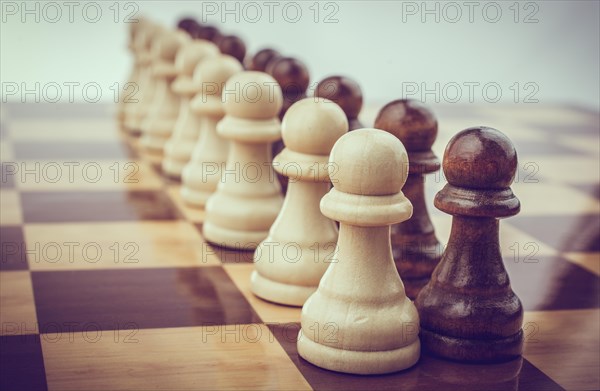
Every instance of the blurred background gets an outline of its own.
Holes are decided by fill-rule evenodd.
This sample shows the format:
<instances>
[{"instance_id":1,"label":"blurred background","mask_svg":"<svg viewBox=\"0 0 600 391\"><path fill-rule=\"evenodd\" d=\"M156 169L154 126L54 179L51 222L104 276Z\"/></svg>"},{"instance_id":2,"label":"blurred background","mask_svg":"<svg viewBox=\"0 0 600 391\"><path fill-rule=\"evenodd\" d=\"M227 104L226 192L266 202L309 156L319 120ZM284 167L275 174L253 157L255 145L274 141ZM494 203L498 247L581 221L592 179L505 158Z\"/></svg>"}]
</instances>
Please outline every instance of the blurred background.
<instances>
[{"instance_id":1,"label":"blurred background","mask_svg":"<svg viewBox=\"0 0 600 391\"><path fill-rule=\"evenodd\" d=\"M305 62L311 72L311 86L327 75L342 74L354 78L362 86L367 104L377 104L401 97L419 99L429 103L565 103L597 110L600 103L599 85L600 7L598 1L487 1L458 2L365 1L264 1L252 2L230 1L36 2L2 1L1 58L2 102L69 101L113 101L115 83L125 83L133 61L127 50L128 24L141 15L173 28L180 18L189 16L217 27L224 33L239 35L246 43L249 56L264 47L271 47ZM57 98L54 83L59 84L61 96ZM84 88L89 83L96 83L91 91Z\"/></svg>"}]
</instances>

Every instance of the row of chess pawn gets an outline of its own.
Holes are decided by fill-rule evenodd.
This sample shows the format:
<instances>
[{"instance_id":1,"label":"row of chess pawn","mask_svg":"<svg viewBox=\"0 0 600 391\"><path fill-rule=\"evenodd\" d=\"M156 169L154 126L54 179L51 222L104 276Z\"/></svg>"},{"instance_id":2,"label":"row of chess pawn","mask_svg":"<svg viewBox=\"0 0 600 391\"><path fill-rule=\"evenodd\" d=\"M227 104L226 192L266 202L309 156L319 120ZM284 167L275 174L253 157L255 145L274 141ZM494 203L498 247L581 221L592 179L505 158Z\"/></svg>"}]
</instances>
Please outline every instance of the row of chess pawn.
<instances>
[{"instance_id":1,"label":"row of chess pawn","mask_svg":"<svg viewBox=\"0 0 600 391\"><path fill-rule=\"evenodd\" d=\"M451 139L444 153L443 170L448 183L435 197L435 207L453 216L451 236L442 255L427 213L423 191L425 174L439 170L440 164L431 149L437 135L437 119L423 104L409 100L395 100L381 109L372 128L352 129L347 113L335 101L319 97L299 99L288 107L281 122L279 118L285 98L278 80L265 72L244 69L238 60L222 53L208 40L190 38L145 21L132 33L136 62L132 81L139 84L143 102L122 105L121 122L127 132L141 131L141 151L168 175L182 178L182 198L191 206L206 208L202 234L209 242L228 248L254 249L254 270L251 277L252 293L270 302L302 308L298 353L311 363L330 370L360 374L382 374L406 369L417 363L422 348L436 356L465 362L502 362L521 356L523 342L521 302L512 290L500 253L498 219L516 214L521 206L510 188L516 172L517 155L508 137L493 128L475 127L461 131ZM272 158L272 144L282 139L284 149ZM290 180L284 194L275 172Z\"/></svg>"}]
</instances>

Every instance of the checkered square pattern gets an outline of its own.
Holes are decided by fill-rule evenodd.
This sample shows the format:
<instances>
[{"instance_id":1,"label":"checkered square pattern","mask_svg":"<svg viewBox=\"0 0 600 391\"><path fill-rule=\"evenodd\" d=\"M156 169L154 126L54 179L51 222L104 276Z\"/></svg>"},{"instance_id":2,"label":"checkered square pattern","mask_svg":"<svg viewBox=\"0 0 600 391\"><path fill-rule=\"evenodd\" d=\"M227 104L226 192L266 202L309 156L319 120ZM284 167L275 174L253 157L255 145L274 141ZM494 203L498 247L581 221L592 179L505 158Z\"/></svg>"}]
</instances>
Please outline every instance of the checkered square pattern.
<instances>
[{"instance_id":1,"label":"checkered square pattern","mask_svg":"<svg viewBox=\"0 0 600 391\"><path fill-rule=\"evenodd\" d=\"M119 132L108 105L5 105L0 138L0 226L1 246L0 279L0 389L40 390L255 389L259 390L470 389L600 389L600 194L598 114L561 106L435 106L441 130L433 149L440 157L453 134L473 125L493 126L512 138L519 156L519 170L513 189L523 205L520 215L501 221L501 251L514 289L524 303L526 343L523 359L496 365L464 365L423 355L416 367L386 376L355 376L323 370L299 358L296 348L301 309L276 305L259 299L249 291L253 252L229 250L211 245L202 238L203 210L187 206L180 197L180 183L167 179L137 152L138 141ZM446 243L452 218L433 208L433 197L446 183L442 172L426 177L426 198L439 241ZM366 107L360 120L371 125L379 106Z\"/></svg>"}]
</instances>

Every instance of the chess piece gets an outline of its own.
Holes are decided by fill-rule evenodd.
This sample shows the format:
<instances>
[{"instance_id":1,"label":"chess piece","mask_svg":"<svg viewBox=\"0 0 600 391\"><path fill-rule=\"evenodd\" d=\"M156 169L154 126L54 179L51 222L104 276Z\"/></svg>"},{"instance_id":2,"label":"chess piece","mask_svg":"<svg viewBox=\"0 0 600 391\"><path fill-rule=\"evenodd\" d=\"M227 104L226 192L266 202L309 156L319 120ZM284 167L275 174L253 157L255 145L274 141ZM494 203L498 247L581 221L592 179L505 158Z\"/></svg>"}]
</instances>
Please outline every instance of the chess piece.
<instances>
[{"instance_id":1,"label":"chess piece","mask_svg":"<svg viewBox=\"0 0 600 391\"><path fill-rule=\"evenodd\" d=\"M358 119L363 103L363 96L361 88L354 80L343 76L332 76L324 79L316 85L315 96L332 100L340 106L346 114L349 124L349 131L364 127Z\"/></svg>"},{"instance_id":2,"label":"chess piece","mask_svg":"<svg viewBox=\"0 0 600 391\"><path fill-rule=\"evenodd\" d=\"M138 53L144 49L137 37L141 28L145 22L144 18L140 18L139 23L133 23L129 25L129 34L128 49L133 59L133 64L130 76L122 89L119 89L119 92L126 91L129 86L135 86L139 84L139 76L141 67L138 59L139 55ZM127 111L126 112L127 103L131 103L126 94L120 92L117 113L117 120L121 129L122 130L126 130L125 126Z\"/></svg>"},{"instance_id":3,"label":"chess piece","mask_svg":"<svg viewBox=\"0 0 600 391\"><path fill-rule=\"evenodd\" d=\"M309 83L309 73L307 67L300 60L289 57L279 57L269 62L266 70L277 82L280 86L283 94L283 104L278 118L282 119L288 109L293 103L306 98L306 93Z\"/></svg>"},{"instance_id":4,"label":"chess piece","mask_svg":"<svg viewBox=\"0 0 600 391\"><path fill-rule=\"evenodd\" d=\"M503 264L499 244L499 218L511 216L519 212L520 203L510 188L517 169L517 154L511 142L503 133L491 128L476 127L461 131L451 139L444 153L443 168L448 184L436 195L434 203L437 208L453 216L452 227L448 244L440 262L433 272L430 282L419 293L416 303L421 319L421 336L424 349L435 355L459 361L484 362L501 362L517 357L522 354L523 340L522 324L523 310L520 300L511 289L509 278Z\"/></svg>"},{"instance_id":5,"label":"chess piece","mask_svg":"<svg viewBox=\"0 0 600 391\"><path fill-rule=\"evenodd\" d=\"M411 218L403 223L392 226L392 247L395 262L406 289L407 294L411 299L415 299L419 291L429 280L431 274L441 257L442 248L435 235L434 228L430 220L425 201L424 190L425 174L437 171L440 167L440 162L431 149L437 136L438 126L436 118L425 106L414 100L396 100L385 105L381 110L376 118L374 127L387 131L400 139L407 150L410 162L408 178L403 188L404 193L413 206L413 214Z\"/></svg>"},{"instance_id":6,"label":"chess piece","mask_svg":"<svg viewBox=\"0 0 600 391\"><path fill-rule=\"evenodd\" d=\"M296 306L302 306L306 300L316 289L321 278L329 263L327 257L334 252L337 239L337 228L334 222L323 216L319 208L320 199L330 190L330 179L327 171L329 154L336 140L348 131L348 124L344 113L340 107L331 101L323 99L306 98L292 105L285 115L282 125L282 135L286 148L274 158L273 165L276 171L291 179L282 209L269 232L269 236L259 245L254 254L255 270L251 277L253 293L262 298L277 303Z\"/></svg>"},{"instance_id":7,"label":"chess piece","mask_svg":"<svg viewBox=\"0 0 600 391\"><path fill-rule=\"evenodd\" d=\"M267 48L259 50L255 55L251 57L247 65L247 69L250 70L265 72L269 63L273 60L281 57L280 53L274 49Z\"/></svg>"},{"instance_id":8,"label":"chess piece","mask_svg":"<svg viewBox=\"0 0 600 391\"><path fill-rule=\"evenodd\" d=\"M238 37L233 35L222 37L218 42L218 47L222 54L229 55L237 59L241 63L243 63L246 53L246 46L244 42Z\"/></svg>"},{"instance_id":9,"label":"chess piece","mask_svg":"<svg viewBox=\"0 0 600 391\"><path fill-rule=\"evenodd\" d=\"M219 56L219 50L213 43L203 40L194 40L188 42L178 51L175 62L175 67L178 75L171 85L172 91L180 97L180 108L178 117L171 136L164 148L165 155L162 164L163 172L167 175L176 179L180 178L184 166L190 159L194 145L197 139L200 126L200 118L191 110L190 100L198 91L198 83L194 83L192 79L194 70L199 63L211 57Z\"/></svg>"},{"instance_id":10,"label":"chess piece","mask_svg":"<svg viewBox=\"0 0 600 391\"><path fill-rule=\"evenodd\" d=\"M235 74L228 80L223 91L225 117L217 125L217 131L219 135L231 141L226 168L214 194L206 202L206 217L203 226L203 235L208 241L225 247L253 249L268 236L268 231L280 210L283 201L278 183L275 178L271 162L271 142L280 139L280 122L277 115L281 109L282 101L281 90L275 79L265 73L253 71L246 71Z\"/></svg>"},{"instance_id":11,"label":"chess piece","mask_svg":"<svg viewBox=\"0 0 600 391\"><path fill-rule=\"evenodd\" d=\"M306 93L309 83L309 75L308 70L302 62L294 58L286 57L280 57L269 62L266 71L278 82L281 87L283 95L283 105L278 117L282 119L288 109L293 103L306 98ZM272 155L276 156L284 149L283 141L279 140L273 143L272 150ZM288 179L279 173L277 173L277 177L280 183L282 191L285 195L288 184Z\"/></svg>"},{"instance_id":12,"label":"chess piece","mask_svg":"<svg viewBox=\"0 0 600 391\"><path fill-rule=\"evenodd\" d=\"M195 38L198 34L198 32L201 27L197 21L195 19L191 18L183 18L178 22L177 27L179 29L186 32L191 38Z\"/></svg>"},{"instance_id":13,"label":"chess piece","mask_svg":"<svg viewBox=\"0 0 600 391\"><path fill-rule=\"evenodd\" d=\"M234 57L223 55L219 55L202 62L196 69L194 76L195 83L201 86L201 90L192 100L190 106L199 120L199 136L193 146L192 158L183 170L182 177L183 185L181 189L182 198L188 205L203 207L206 203L208 197L214 193L220 180L226 162L229 149L229 142L217 134L216 128L217 124L224 116L223 104L221 99L222 89L228 79L235 74L243 70L241 64Z\"/></svg>"},{"instance_id":14,"label":"chess piece","mask_svg":"<svg viewBox=\"0 0 600 391\"><path fill-rule=\"evenodd\" d=\"M198 29L195 37L193 38L200 39L210 41L217 44L221 37L220 31L216 27L208 25L203 25Z\"/></svg>"},{"instance_id":15,"label":"chess piece","mask_svg":"<svg viewBox=\"0 0 600 391\"><path fill-rule=\"evenodd\" d=\"M302 309L301 330L298 339L298 351L301 357L320 367L336 371L358 374L382 374L402 370L415 364L419 360L420 344L418 336L419 318L415 307L405 294L403 284L396 270L391 253L390 226L410 218L413 207L400 191L407 177L408 157L402 143L393 135L377 129L359 129L342 136L333 147L330 157L329 173L334 187L321 201L321 210L325 216L340 222L339 237L336 250L316 292L308 299Z\"/></svg>"},{"instance_id":16,"label":"chess piece","mask_svg":"<svg viewBox=\"0 0 600 391\"><path fill-rule=\"evenodd\" d=\"M175 58L178 51L189 39L186 33L179 31L175 32L166 30L160 34L152 48L152 73L155 83L155 90L153 100L149 109L148 114L141 124L142 132L141 144L148 159L151 163L160 166L163 158L164 146L171 135L178 116L180 99L171 89L171 84L177 75L177 71L175 67Z\"/></svg>"},{"instance_id":17,"label":"chess piece","mask_svg":"<svg viewBox=\"0 0 600 391\"><path fill-rule=\"evenodd\" d=\"M154 96L155 88L155 84L152 75L152 54L151 50L153 43L160 34L162 27L150 22L144 22L139 28L134 45L139 48L136 52L136 62L139 69L138 84L136 89L124 93L123 99L125 102L125 119L124 126L126 131L133 136L139 136L141 133L141 123L146 116Z\"/></svg>"}]
</instances>

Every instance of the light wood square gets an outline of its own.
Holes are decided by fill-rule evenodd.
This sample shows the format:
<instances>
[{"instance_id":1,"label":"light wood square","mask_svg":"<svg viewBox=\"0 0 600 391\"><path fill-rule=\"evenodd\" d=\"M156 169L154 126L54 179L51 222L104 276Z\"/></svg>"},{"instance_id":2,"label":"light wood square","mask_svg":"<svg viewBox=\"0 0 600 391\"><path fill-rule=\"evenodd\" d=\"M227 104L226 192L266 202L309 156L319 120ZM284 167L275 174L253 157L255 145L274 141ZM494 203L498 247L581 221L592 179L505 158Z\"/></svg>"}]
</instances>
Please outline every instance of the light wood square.
<instances>
[{"instance_id":1,"label":"light wood square","mask_svg":"<svg viewBox=\"0 0 600 391\"><path fill-rule=\"evenodd\" d=\"M582 310L525 312L524 331L526 336L524 357L563 387L567 389L600 389L600 351L598 347L600 343L600 309L594 309Z\"/></svg>"},{"instance_id":2,"label":"light wood square","mask_svg":"<svg viewBox=\"0 0 600 391\"><path fill-rule=\"evenodd\" d=\"M307 390L311 388L267 327L262 324L239 325L137 330L103 331L99 336L95 333L74 333L70 342L65 336L51 343L53 336L42 337L42 346L49 390L114 390L183 389L206 390L226 389L263 390Z\"/></svg>"},{"instance_id":3,"label":"light wood square","mask_svg":"<svg viewBox=\"0 0 600 391\"><path fill-rule=\"evenodd\" d=\"M0 192L0 225L20 225L23 221L20 198L17 191L11 190L5 190L1 189Z\"/></svg>"},{"instance_id":4,"label":"light wood square","mask_svg":"<svg viewBox=\"0 0 600 391\"><path fill-rule=\"evenodd\" d=\"M131 268L180 267L207 266L219 265L220 261L204 241L194 226L189 223L181 221L142 221L138 222L61 224L27 224L24 229L25 240L28 251L28 259L31 270L59 270Z\"/></svg>"},{"instance_id":5,"label":"light wood square","mask_svg":"<svg viewBox=\"0 0 600 391\"><path fill-rule=\"evenodd\" d=\"M0 329L0 335L9 335L38 334L38 330L36 313L32 285L29 271L7 271L0 273L0 323L2 327Z\"/></svg>"},{"instance_id":6,"label":"light wood square","mask_svg":"<svg viewBox=\"0 0 600 391\"><path fill-rule=\"evenodd\" d=\"M76 160L71 161L24 161L12 163L16 172L12 175L18 189L25 191L76 191L135 190L147 190L160 189L162 185L162 180L147 162L136 160ZM36 174L27 174L27 172L35 172Z\"/></svg>"},{"instance_id":7,"label":"light wood square","mask_svg":"<svg viewBox=\"0 0 600 391\"><path fill-rule=\"evenodd\" d=\"M273 303L260 299L251 292L250 283L250 276L255 266L251 263L241 263L237 264L225 264L223 267L255 311L265 323L281 323L300 322L301 308L281 305Z\"/></svg>"}]
</instances>

